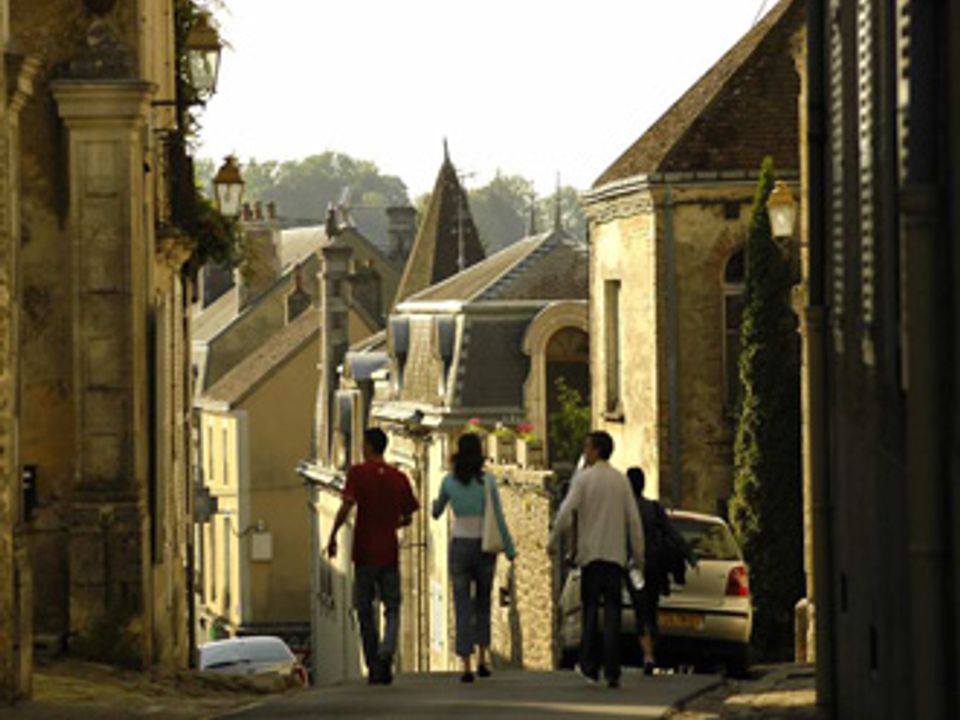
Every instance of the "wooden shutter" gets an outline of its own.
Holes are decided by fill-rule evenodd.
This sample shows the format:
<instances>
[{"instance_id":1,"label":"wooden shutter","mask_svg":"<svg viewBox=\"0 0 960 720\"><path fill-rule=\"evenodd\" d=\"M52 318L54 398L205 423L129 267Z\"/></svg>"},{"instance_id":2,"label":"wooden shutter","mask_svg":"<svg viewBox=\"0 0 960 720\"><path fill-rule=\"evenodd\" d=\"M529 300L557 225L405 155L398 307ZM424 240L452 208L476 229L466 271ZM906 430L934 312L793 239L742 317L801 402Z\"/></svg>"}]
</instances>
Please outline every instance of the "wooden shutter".
<instances>
[{"instance_id":1,"label":"wooden shutter","mask_svg":"<svg viewBox=\"0 0 960 720\"><path fill-rule=\"evenodd\" d=\"M844 103L843 92L844 66L843 53L844 47L841 20L841 0L830 0L829 57L829 142L831 163L830 172L830 246L831 320L835 352L842 353L844 348L843 329L843 319L846 281L845 269L844 223L845 217L844 194Z\"/></svg>"},{"instance_id":2,"label":"wooden shutter","mask_svg":"<svg viewBox=\"0 0 960 720\"><path fill-rule=\"evenodd\" d=\"M875 119L876 104L875 65L876 57L874 0L857 0L857 35L858 165L859 234L860 238L860 299L863 328L862 349L864 364L875 365L873 332L876 316L876 224Z\"/></svg>"}]
</instances>

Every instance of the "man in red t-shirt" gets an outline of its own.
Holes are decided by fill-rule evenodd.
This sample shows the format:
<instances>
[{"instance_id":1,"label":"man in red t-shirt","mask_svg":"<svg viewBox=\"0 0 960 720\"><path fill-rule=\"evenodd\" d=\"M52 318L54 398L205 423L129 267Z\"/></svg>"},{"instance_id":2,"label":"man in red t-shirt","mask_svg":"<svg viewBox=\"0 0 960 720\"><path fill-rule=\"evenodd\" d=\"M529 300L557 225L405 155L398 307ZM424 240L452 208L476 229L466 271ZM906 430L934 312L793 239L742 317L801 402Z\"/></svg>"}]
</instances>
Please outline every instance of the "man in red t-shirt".
<instances>
[{"instance_id":1,"label":"man in red t-shirt","mask_svg":"<svg viewBox=\"0 0 960 720\"><path fill-rule=\"evenodd\" d=\"M347 519L353 506L358 508L353 540L353 560L355 568L355 603L359 621L364 654L370 684L389 684L392 680L392 662L397 643L401 595L398 562L397 529L411 523L411 516L419 507L407 476L384 461L383 456L388 440L384 432L378 428L369 428L364 432L363 452L364 462L350 467L342 494L342 504L336 516L328 544L328 555L333 559L337 553L336 535ZM378 594L384 606L385 630L382 643L373 612L373 600Z\"/></svg>"}]
</instances>

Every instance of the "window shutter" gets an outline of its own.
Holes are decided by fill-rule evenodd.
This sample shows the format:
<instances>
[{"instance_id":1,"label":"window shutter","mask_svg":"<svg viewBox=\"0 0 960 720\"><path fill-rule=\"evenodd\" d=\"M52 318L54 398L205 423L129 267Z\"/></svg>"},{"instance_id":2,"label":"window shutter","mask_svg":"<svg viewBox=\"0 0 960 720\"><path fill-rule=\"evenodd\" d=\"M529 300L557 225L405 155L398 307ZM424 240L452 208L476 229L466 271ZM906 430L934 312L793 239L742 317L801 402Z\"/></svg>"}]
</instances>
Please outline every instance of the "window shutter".
<instances>
[{"instance_id":1,"label":"window shutter","mask_svg":"<svg viewBox=\"0 0 960 720\"><path fill-rule=\"evenodd\" d=\"M863 326L862 350L864 363L871 366L876 362L873 342L873 328L875 321L876 261L875 243L876 221L875 182L875 67L874 0L857 0L857 52L858 122L858 173L860 240L860 295Z\"/></svg>"},{"instance_id":2,"label":"window shutter","mask_svg":"<svg viewBox=\"0 0 960 720\"><path fill-rule=\"evenodd\" d=\"M844 114L843 81L844 74L842 29L840 20L841 0L830 0L829 56L829 136L831 163L830 190L831 258L831 321L834 339L834 350L839 353L843 353L843 323L845 284L844 209Z\"/></svg>"}]
</instances>

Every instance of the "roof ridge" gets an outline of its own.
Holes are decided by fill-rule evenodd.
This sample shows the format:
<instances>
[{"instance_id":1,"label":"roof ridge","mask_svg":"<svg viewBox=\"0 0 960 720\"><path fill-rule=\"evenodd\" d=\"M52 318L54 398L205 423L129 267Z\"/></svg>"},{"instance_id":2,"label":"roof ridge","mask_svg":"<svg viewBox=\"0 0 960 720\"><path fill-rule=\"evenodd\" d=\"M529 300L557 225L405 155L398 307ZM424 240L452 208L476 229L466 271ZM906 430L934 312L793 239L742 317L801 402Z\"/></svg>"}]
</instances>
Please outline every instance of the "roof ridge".
<instances>
[{"instance_id":1,"label":"roof ridge","mask_svg":"<svg viewBox=\"0 0 960 720\"><path fill-rule=\"evenodd\" d=\"M772 31L798 0L781 0L742 36L693 83L622 153L603 172L591 186L595 188L619 179L644 172L655 172L664 164L676 148L680 146L697 120L711 108L737 73L750 61ZM670 126L674 122L679 127L671 132ZM652 166L648 168L634 167L648 163ZM642 157L645 151L649 158Z\"/></svg>"}]
</instances>

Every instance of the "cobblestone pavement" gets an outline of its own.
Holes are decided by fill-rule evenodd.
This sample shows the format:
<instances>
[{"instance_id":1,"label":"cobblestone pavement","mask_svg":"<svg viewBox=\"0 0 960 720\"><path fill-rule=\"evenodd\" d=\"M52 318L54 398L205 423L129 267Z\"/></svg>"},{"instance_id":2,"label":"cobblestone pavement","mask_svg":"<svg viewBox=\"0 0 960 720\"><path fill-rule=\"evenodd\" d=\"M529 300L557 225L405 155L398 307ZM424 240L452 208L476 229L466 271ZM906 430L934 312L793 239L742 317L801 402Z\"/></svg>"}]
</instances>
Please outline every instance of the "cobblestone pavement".
<instances>
[{"instance_id":1,"label":"cobblestone pavement","mask_svg":"<svg viewBox=\"0 0 960 720\"><path fill-rule=\"evenodd\" d=\"M290 720L296 718L387 718L402 720L425 720L429 718L455 718L459 720L477 720L495 717L499 720L558 720L565 718L581 720L623 718L661 718L680 700L705 690L718 682L719 677L707 675L681 675L645 677L638 670L625 672L621 689L609 690L605 685L589 686L573 672L503 671L467 686L461 683L457 674L445 673L402 675L389 687L370 687L358 682L314 690L274 700L268 700L256 707L223 716L237 720Z\"/></svg>"},{"instance_id":2,"label":"cobblestone pavement","mask_svg":"<svg viewBox=\"0 0 960 720\"><path fill-rule=\"evenodd\" d=\"M814 669L809 665L785 664L759 667L755 669L754 678L746 680L728 680L685 702L668 716L672 720L812 720L816 717Z\"/></svg>"},{"instance_id":3,"label":"cobblestone pavement","mask_svg":"<svg viewBox=\"0 0 960 720\"><path fill-rule=\"evenodd\" d=\"M98 720L127 720L147 716L175 720L207 718L263 699L264 693L285 692L278 678L253 683L245 678L235 678L191 672L167 674L135 672L98 664L73 661L61 661L35 670L33 699L8 707L0 707L0 720L81 720L89 717Z\"/></svg>"}]
</instances>

